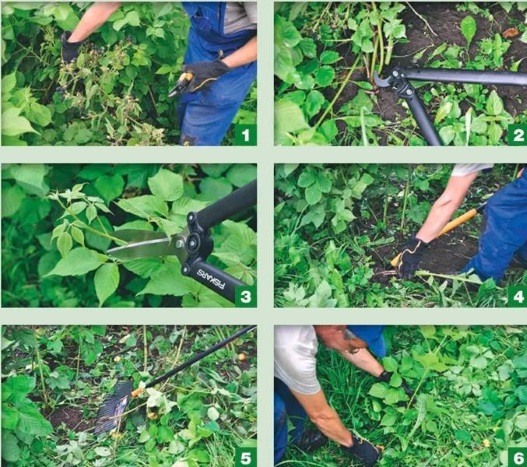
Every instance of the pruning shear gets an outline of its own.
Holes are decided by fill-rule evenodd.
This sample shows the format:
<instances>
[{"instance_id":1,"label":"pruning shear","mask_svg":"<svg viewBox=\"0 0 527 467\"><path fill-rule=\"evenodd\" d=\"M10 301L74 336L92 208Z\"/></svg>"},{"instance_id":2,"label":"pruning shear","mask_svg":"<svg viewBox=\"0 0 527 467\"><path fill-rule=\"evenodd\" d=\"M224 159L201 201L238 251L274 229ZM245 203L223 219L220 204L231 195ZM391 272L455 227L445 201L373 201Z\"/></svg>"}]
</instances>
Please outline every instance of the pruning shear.
<instances>
[{"instance_id":1,"label":"pruning shear","mask_svg":"<svg viewBox=\"0 0 527 467\"><path fill-rule=\"evenodd\" d=\"M192 278L233 303L235 302L236 287L247 285L225 272L206 262L207 257L212 253L214 246L213 240L210 236L210 228L220 223L238 213L256 204L257 196L257 182L255 180L197 212L189 212L187 216L187 225L180 233L170 236L162 232L156 232L128 229L119 230L112 233L115 237L129 243L109 249L108 254L122 261L128 261L145 257L176 256L180 261L182 274Z\"/></svg>"},{"instance_id":2,"label":"pruning shear","mask_svg":"<svg viewBox=\"0 0 527 467\"><path fill-rule=\"evenodd\" d=\"M168 96L169 98L174 97L185 92L186 89L193 78L193 74L189 72L185 72L180 75L180 76L175 86L169 91Z\"/></svg>"}]
</instances>

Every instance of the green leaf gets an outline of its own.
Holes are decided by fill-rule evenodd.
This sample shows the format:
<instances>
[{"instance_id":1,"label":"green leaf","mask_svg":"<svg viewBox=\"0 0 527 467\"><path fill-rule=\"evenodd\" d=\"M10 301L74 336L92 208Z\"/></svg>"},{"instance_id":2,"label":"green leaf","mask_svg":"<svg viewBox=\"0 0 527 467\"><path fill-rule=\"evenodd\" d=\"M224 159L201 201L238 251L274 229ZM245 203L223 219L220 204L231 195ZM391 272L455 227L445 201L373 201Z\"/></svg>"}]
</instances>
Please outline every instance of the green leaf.
<instances>
[{"instance_id":1,"label":"green leaf","mask_svg":"<svg viewBox=\"0 0 527 467\"><path fill-rule=\"evenodd\" d=\"M150 280L145 287L139 294L140 295L146 294L182 296L188 293L192 290L192 284L193 280L181 274L181 267L179 263L176 259L167 259L166 263L164 264L152 275Z\"/></svg>"},{"instance_id":2,"label":"green leaf","mask_svg":"<svg viewBox=\"0 0 527 467\"><path fill-rule=\"evenodd\" d=\"M340 58L340 56L338 52L334 51L324 51L320 56L320 60L322 64L327 65L337 62Z\"/></svg>"},{"instance_id":3,"label":"green leaf","mask_svg":"<svg viewBox=\"0 0 527 467\"><path fill-rule=\"evenodd\" d=\"M300 107L296 104L287 100L280 100L275 105L275 137L277 140L278 144L283 144L288 142L289 140L288 134L293 134L299 131L310 128Z\"/></svg>"},{"instance_id":4,"label":"green leaf","mask_svg":"<svg viewBox=\"0 0 527 467\"><path fill-rule=\"evenodd\" d=\"M386 385L382 383L377 383L373 384L368 393L370 396L379 398L383 398L386 396L388 389Z\"/></svg>"},{"instance_id":5,"label":"green leaf","mask_svg":"<svg viewBox=\"0 0 527 467\"><path fill-rule=\"evenodd\" d=\"M165 201L174 201L180 198L183 194L183 180L182 176L165 169L161 169L156 175L148 179L148 185L152 193Z\"/></svg>"},{"instance_id":6,"label":"green leaf","mask_svg":"<svg viewBox=\"0 0 527 467\"><path fill-rule=\"evenodd\" d=\"M235 164L231 166L226 174L226 177L229 182L236 187L240 187L245 185L256 179L257 173L257 166L250 164Z\"/></svg>"},{"instance_id":7,"label":"green leaf","mask_svg":"<svg viewBox=\"0 0 527 467\"><path fill-rule=\"evenodd\" d=\"M2 189L1 204L1 217L11 217L17 212L26 196L24 191L18 184L13 186Z\"/></svg>"},{"instance_id":8,"label":"green leaf","mask_svg":"<svg viewBox=\"0 0 527 467\"><path fill-rule=\"evenodd\" d=\"M109 264L104 264L99 268L97 270L94 277L94 283L96 294L99 300L99 306L102 306L105 301L114 293L118 286L120 278L118 265L114 263L107 263Z\"/></svg>"},{"instance_id":9,"label":"green leaf","mask_svg":"<svg viewBox=\"0 0 527 467\"><path fill-rule=\"evenodd\" d=\"M310 205L313 205L319 202L322 198L322 193L318 188L316 185L312 185L305 189L305 198L306 202Z\"/></svg>"},{"instance_id":10,"label":"green leaf","mask_svg":"<svg viewBox=\"0 0 527 467\"><path fill-rule=\"evenodd\" d=\"M2 94L5 95L15 88L17 82L16 77L16 71L10 74L3 77L1 82Z\"/></svg>"},{"instance_id":11,"label":"green leaf","mask_svg":"<svg viewBox=\"0 0 527 467\"><path fill-rule=\"evenodd\" d=\"M315 82L319 85L323 87L329 86L333 80L335 76L335 71L332 67L328 66L323 66L315 72Z\"/></svg>"},{"instance_id":12,"label":"green leaf","mask_svg":"<svg viewBox=\"0 0 527 467\"><path fill-rule=\"evenodd\" d=\"M305 168L301 173L299 177L297 182L298 186L302 188L306 188L312 185L316 182L316 176L315 172L311 169L309 168Z\"/></svg>"},{"instance_id":13,"label":"green leaf","mask_svg":"<svg viewBox=\"0 0 527 467\"><path fill-rule=\"evenodd\" d=\"M489 115L498 116L504 111L504 107L503 102L495 90L492 90L487 100L486 105L486 110Z\"/></svg>"},{"instance_id":14,"label":"green leaf","mask_svg":"<svg viewBox=\"0 0 527 467\"><path fill-rule=\"evenodd\" d=\"M50 124L52 116L51 111L45 106L34 102L29 105L29 112L26 113L30 121L44 127Z\"/></svg>"},{"instance_id":15,"label":"green leaf","mask_svg":"<svg viewBox=\"0 0 527 467\"><path fill-rule=\"evenodd\" d=\"M36 406L27 404L25 404L19 408L19 423L16 431L25 434L31 434L35 436L44 436L48 435L53 431L51 423L45 419Z\"/></svg>"},{"instance_id":16,"label":"green leaf","mask_svg":"<svg viewBox=\"0 0 527 467\"><path fill-rule=\"evenodd\" d=\"M12 433L2 430L2 441L1 443L2 457L5 461L10 462L17 462L20 458L21 451L16 437Z\"/></svg>"},{"instance_id":17,"label":"green leaf","mask_svg":"<svg viewBox=\"0 0 527 467\"><path fill-rule=\"evenodd\" d=\"M161 215L165 217L168 215L168 207L165 201L153 195L145 195L127 199L122 199L117 202L118 206L125 211L135 215L139 217L147 219Z\"/></svg>"},{"instance_id":18,"label":"green leaf","mask_svg":"<svg viewBox=\"0 0 527 467\"><path fill-rule=\"evenodd\" d=\"M10 173L17 182L27 193L36 195L42 197L48 194L49 188L45 181L45 177L48 171L48 169L42 164L21 164L19 165L14 165L10 166Z\"/></svg>"},{"instance_id":19,"label":"green leaf","mask_svg":"<svg viewBox=\"0 0 527 467\"><path fill-rule=\"evenodd\" d=\"M26 395L34 389L35 385L35 378L24 375L9 377L2 385L2 401L12 403L10 404L16 405L25 399Z\"/></svg>"},{"instance_id":20,"label":"green leaf","mask_svg":"<svg viewBox=\"0 0 527 467\"><path fill-rule=\"evenodd\" d=\"M1 120L2 128L2 134L8 136L15 136L20 135L26 133L38 133L32 126L30 122L26 117L20 116L21 109L12 107L2 112L2 122Z\"/></svg>"},{"instance_id":21,"label":"green leaf","mask_svg":"<svg viewBox=\"0 0 527 467\"><path fill-rule=\"evenodd\" d=\"M70 234L66 232L63 232L58 236L57 241L57 248L60 253L62 257L64 257L68 254L72 247L73 243L72 238Z\"/></svg>"},{"instance_id":22,"label":"green leaf","mask_svg":"<svg viewBox=\"0 0 527 467\"><path fill-rule=\"evenodd\" d=\"M313 117L315 115L319 113L325 101L326 100L324 96L321 92L316 90L311 90L307 96L305 104L305 108L307 113L309 117Z\"/></svg>"},{"instance_id":23,"label":"green leaf","mask_svg":"<svg viewBox=\"0 0 527 467\"><path fill-rule=\"evenodd\" d=\"M14 430L19 422L19 414L17 410L10 406L5 403L2 407L2 412L1 416L2 422L2 430Z\"/></svg>"},{"instance_id":24,"label":"green leaf","mask_svg":"<svg viewBox=\"0 0 527 467\"><path fill-rule=\"evenodd\" d=\"M467 46L469 46L473 39L476 33L477 29L477 25L475 19L471 16L466 16L461 22L460 27L461 25L461 31L467 42Z\"/></svg>"},{"instance_id":25,"label":"green leaf","mask_svg":"<svg viewBox=\"0 0 527 467\"><path fill-rule=\"evenodd\" d=\"M229 183L227 179L222 177L217 179L209 177L204 179L200 182L200 189L202 197L207 200L214 201L219 199L231 193L233 189L231 184Z\"/></svg>"},{"instance_id":26,"label":"green leaf","mask_svg":"<svg viewBox=\"0 0 527 467\"><path fill-rule=\"evenodd\" d=\"M81 247L79 247L70 251L67 256L66 256L59 261L52 271L45 275L48 276L53 275L66 276L76 276L83 275L91 271L96 269L106 262L108 257L93 250Z\"/></svg>"},{"instance_id":27,"label":"green leaf","mask_svg":"<svg viewBox=\"0 0 527 467\"><path fill-rule=\"evenodd\" d=\"M103 199L108 203L122 194L124 187L124 180L118 173L113 175L104 175L96 179L94 185L96 189Z\"/></svg>"}]
</instances>

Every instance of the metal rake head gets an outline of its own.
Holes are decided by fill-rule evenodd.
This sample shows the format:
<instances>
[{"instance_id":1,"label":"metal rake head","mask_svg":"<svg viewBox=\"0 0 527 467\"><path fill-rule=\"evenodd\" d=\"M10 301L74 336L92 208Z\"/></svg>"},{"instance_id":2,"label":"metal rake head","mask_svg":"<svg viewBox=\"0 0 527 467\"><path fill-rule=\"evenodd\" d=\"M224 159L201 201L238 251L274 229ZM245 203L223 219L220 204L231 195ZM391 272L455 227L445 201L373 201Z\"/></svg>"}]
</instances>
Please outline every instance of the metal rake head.
<instances>
[{"instance_id":1,"label":"metal rake head","mask_svg":"<svg viewBox=\"0 0 527 467\"><path fill-rule=\"evenodd\" d=\"M106 398L103 402L97 414L94 432L95 435L101 434L110 431L115 430L119 426L121 418L128 404L132 394L133 383L130 381L118 382L114 390L114 394Z\"/></svg>"}]
</instances>

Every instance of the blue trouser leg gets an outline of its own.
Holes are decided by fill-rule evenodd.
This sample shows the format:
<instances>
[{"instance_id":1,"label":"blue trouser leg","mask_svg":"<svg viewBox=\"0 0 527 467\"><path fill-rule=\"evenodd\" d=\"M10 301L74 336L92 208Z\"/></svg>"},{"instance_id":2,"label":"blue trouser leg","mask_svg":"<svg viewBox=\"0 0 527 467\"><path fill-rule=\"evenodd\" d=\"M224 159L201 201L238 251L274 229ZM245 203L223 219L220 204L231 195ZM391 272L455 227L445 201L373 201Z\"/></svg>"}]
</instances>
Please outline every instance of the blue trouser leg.
<instances>
[{"instance_id":1,"label":"blue trouser leg","mask_svg":"<svg viewBox=\"0 0 527 467\"><path fill-rule=\"evenodd\" d=\"M281 460L285 453L287 445L288 434L287 419L287 414L285 404L279 395L274 391L274 463L276 464Z\"/></svg>"},{"instance_id":2,"label":"blue trouser leg","mask_svg":"<svg viewBox=\"0 0 527 467\"><path fill-rule=\"evenodd\" d=\"M524 171L523 175L500 190L488 201L485 211L487 221L485 229L480 239L478 253L468 262L462 271L467 272L472 269L483 281L491 277L497 282L502 279L509 264L515 253L525 254L527 241L527 171Z\"/></svg>"},{"instance_id":3,"label":"blue trouser leg","mask_svg":"<svg viewBox=\"0 0 527 467\"><path fill-rule=\"evenodd\" d=\"M307 417L306 412L287 386L280 379L274 378L274 385L275 401L277 395L283 403L289 420L293 425L293 429L290 434L291 441L293 444L299 441L303 434ZM276 459L276 443L275 445L275 461ZM275 432L275 441L276 439L276 430ZM276 414L276 406L275 408L275 416ZM276 417L275 419L275 427L276 425Z\"/></svg>"},{"instance_id":4,"label":"blue trouser leg","mask_svg":"<svg viewBox=\"0 0 527 467\"><path fill-rule=\"evenodd\" d=\"M180 145L216 146L220 145L235 116L251 87L256 75L256 62L235 69L222 76L208 88L196 93L188 93L181 97L178 107L178 112L181 132Z\"/></svg>"}]
</instances>

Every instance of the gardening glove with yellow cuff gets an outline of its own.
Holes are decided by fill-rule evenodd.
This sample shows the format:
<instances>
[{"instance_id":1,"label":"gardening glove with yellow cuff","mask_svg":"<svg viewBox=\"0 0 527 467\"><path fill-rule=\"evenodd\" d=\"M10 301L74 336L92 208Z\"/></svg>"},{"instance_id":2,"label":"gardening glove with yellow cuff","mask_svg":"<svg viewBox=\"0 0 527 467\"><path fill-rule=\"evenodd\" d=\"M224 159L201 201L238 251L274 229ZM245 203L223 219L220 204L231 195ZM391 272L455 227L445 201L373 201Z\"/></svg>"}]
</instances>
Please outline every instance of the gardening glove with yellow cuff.
<instances>
[{"instance_id":1,"label":"gardening glove with yellow cuff","mask_svg":"<svg viewBox=\"0 0 527 467\"><path fill-rule=\"evenodd\" d=\"M402 279L411 279L418 269L424 253L428 247L430 245L414 236L403 246L396 268L397 276Z\"/></svg>"},{"instance_id":2,"label":"gardening glove with yellow cuff","mask_svg":"<svg viewBox=\"0 0 527 467\"><path fill-rule=\"evenodd\" d=\"M71 32L64 32L61 37L61 56L64 63L70 63L76 60L79 54L79 50L81 46L84 41L74 42L69 42L68 40L71 35Z\"/></svg>"},{"instance_id":3,"label":"gardening glove with yellow cuff","mask_svg":"<svg viewBox=\"0 0 527 467\"><path fill-rule=\"evenodd\" d=\"M353 446L347 447L343 446L343 449L348 453L354 456L362 462L364 466L369 467L374 466L380 458L381 454L380 449L367 440L356 436L352 433Z\"/></svg>"},{"instance_id":4,"label":"gardening glove with yellow cuff","mask_svg":"<svg viewBox=\"0 0 527 467\"><path fill-rule=\"evenodd\" d=\"M183 71L186 73L190 73L192 76L188 85L184 91L187 92L196 92L205 89L211 85L223 75L232 69L220 60L216 60L211 62L198 62L190 64L184 66Z\"/></svg>"}]
</instances>

